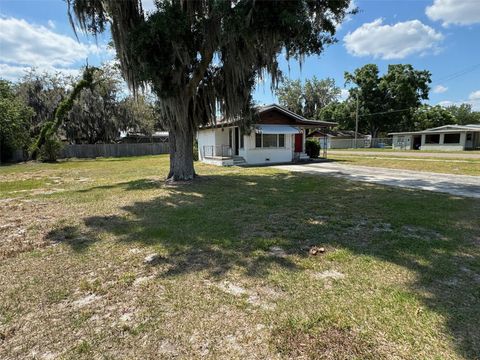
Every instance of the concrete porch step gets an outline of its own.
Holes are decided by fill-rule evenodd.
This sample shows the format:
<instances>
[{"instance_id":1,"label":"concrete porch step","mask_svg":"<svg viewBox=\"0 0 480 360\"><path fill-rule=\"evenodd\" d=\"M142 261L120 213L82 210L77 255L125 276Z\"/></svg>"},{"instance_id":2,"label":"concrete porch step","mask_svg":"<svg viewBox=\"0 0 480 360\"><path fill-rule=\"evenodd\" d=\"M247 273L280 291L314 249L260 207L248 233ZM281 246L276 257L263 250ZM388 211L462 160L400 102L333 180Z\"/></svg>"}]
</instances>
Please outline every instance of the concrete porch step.
<instances>
[{"instance_id":1,"label":"concrete porch step","mask_svg":"<svg viewBox=\"0 0 480 360\"><path fill-rule=\"evenodd\" d=\"M235 156L234 155L233 160L234 165L241 165L246 163L245 159L243 157L239 156Z\"/></svg>"}]
</instances>

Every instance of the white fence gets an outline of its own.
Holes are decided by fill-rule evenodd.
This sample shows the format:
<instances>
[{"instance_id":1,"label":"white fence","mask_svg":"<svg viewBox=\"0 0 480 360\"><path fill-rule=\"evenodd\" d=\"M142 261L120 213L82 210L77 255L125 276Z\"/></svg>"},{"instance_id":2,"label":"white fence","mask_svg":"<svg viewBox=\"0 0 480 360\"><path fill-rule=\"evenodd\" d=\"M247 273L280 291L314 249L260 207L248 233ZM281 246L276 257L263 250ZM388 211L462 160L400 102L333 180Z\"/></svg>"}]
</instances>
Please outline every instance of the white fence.
<instances>
[{"instance_id":1,"label":"white fence","mask_svg":"<svg viewBox=\"0 0 480 360\"><path fill-rule=\"evenodd\" d=\"M339 149L362 148L392 148L392 138L374 138L370 139L328 139L328 149ZM322 141L320 141L321 146L324 146Z\"/></svg>"}]
</instances>

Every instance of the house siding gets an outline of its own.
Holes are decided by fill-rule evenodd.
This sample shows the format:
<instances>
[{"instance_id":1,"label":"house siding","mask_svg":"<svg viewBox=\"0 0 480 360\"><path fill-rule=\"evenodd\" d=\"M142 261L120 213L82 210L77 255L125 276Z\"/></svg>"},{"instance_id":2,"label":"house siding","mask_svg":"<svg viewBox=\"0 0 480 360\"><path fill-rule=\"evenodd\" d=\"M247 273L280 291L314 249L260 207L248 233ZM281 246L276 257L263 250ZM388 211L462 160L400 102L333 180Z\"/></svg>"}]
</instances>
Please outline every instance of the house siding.
<instances>
[{"instance_id":1,"label":"house siding","mask_svg":"<svg viewBox=\"0 0 480 360\"><path fill-rule=\"evenodd\" d=\"M289 134L285 135L285 147L281 148L255 148L255 133L253 130L250 135L245 135L244 144L245 148L241 150L240 155L244 157L245 161L249 164L259 164L278 163L291 162L293 159L293 135Z\"/></svg>"},{"instance_id":2,"label":"house siding","mask_svg":"<svg viewBox=\"0 0 480 360\"><path fill-rule=\"evenodd\" d=\"M411 135L395 135L393 136L392 145L392 149L397 150L409 150L413 149L413 136Z\"/></svg>"},{"instance_id":3,"label":"house siding","mask_svg":"<svg viewBox=\"0 0 480 360\"><path fill-rule=\"evenodd\" d=\"M198 131L197 134L198 148L199 160L204 161L205 161L204 152L204 146L216 145L216 130L218 129L203 129L205 130Z\"/></svg>"}]
</instances>

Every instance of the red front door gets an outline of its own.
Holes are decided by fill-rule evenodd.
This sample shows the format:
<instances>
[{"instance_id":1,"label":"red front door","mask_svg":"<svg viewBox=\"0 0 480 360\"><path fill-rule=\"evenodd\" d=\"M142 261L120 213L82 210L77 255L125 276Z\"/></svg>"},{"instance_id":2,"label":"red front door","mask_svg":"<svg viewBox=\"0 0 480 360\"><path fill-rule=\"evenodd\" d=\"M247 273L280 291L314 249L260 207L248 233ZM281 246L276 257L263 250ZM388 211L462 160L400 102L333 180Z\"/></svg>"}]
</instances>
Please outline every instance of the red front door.
<instances>
[{"instance_id":1,"label":"red front door","mask_svg":"<svg viewBox=\"0 0 480 360\"><path fill-rule=\"evenodd\" d=\"M302 152L303 150L303 134L301 133L297 133L299 134L295 134L295 152Z\"/></svg>"}]
</instances>

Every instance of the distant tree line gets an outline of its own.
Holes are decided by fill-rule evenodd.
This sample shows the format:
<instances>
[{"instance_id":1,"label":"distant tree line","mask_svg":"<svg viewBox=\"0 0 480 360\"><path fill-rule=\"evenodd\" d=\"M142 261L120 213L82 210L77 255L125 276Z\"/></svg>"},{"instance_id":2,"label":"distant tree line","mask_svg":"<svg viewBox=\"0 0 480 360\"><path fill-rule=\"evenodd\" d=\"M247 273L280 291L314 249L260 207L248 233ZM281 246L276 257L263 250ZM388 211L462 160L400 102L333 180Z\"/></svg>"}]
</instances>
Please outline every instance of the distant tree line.
<instances>
[{"instance_id":1,"label":"distant tree line","mask_svg":"<svg viewBox=\"0 0 480 360\"><path fill-rule=\"evenodd\" d=\"M136 98L125 91L124 84L118 71L114 66L104 65L94 75L94 87L83 90L74 102L72 107L58 131L57 137L64 142L75 144L113 143L117 140L121 131L132 131L150 135L161 127L154 100L150 96L138 94ZM2 161L7 161L14 150L21 149L28 150L38 137L43 126L53 118L55 110L61 101L67 98L78 78L62 74L41 73L32 68L18 82L14 83L0 79L0 155Z\"/></svg>"},{"instance_id":2,"label":"distant tree line","mask_svg":"<svg viewBox=\"0 0 480 360\"><path fill-rule=\"evenodd\" d=\"M390 65L386 73L380 77L378 66L374 64L367 64L351 73L345 72L345 85L351 85L348 91L348 95L344 101L340 100L341 88L336 85L334 80L329 78L322 80L314 78L303 83L299 80L289 80L283 83L276 92L280 103L292 111L311 119L338 122L338 128L342 130L354 130L358 107L359 121L359 132L372 135L373 137L384 136L387 132L422 130L428 128L451 124L471 124L480 123L480 112L473 111L471 104L452 105L447 107L426 105L422 103L429 98L431 75L427 70L415 70L412 65L406 64Z\"/></svg>"}]
</instances>

